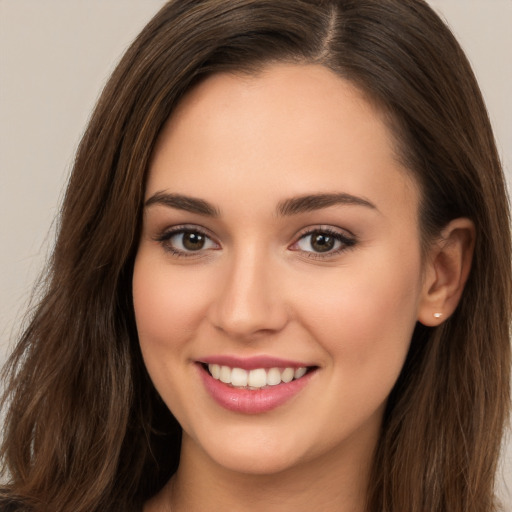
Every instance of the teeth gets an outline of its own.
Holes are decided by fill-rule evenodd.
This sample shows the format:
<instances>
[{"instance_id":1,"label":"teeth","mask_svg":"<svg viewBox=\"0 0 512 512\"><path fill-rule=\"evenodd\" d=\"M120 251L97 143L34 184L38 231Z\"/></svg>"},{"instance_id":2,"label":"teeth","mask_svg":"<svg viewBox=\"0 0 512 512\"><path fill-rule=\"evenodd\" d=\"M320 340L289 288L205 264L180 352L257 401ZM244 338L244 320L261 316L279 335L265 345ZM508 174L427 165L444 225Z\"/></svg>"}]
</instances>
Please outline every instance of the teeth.
<instances>
[{"instance_id":1,"label":"teeth","mask_svg":"<svg viewBox=\"0 0 512 512\"><path fill-rule=\"evenodd\" d=\"M306 374L307 370L305 367L299 367L301 368L297 368L294 373L294 377L295 379L299 379L300 378Z\"/></svg>"},{"instance_id":2,"label":"teeth","mask_svg":"<svg viewBox=\"0 0 512 512\"><path fill-rule=\"evenodd\" d=\"M213 364L209 365L209 370L213 377L218 380L220 377L220 366L217 364Z\"/></svg>"},{"instance_id":3,"label":"teeth","mask_svg":"<svg viewBox=\"0 0 512 512\"><path fill-rule=\"evenodd\" d=\"M231 383L231 373L232 373L230 368L226 366L221 366L220 369L220 373L219 380L224 383L229 384Z\"/></svg>"},{"instance_id":4,"label":"teeth","mask_svg":"<svg viewBox=\"0 0 512 512\"><path fill-rule=\"evenodd\" d=\"M281 376L282 381L286 383L290 382L293 380L294 376L294 369L292 368L285 368L282 373Z\"/></svg>"},{"instance_id":5,"label":"teeth","mask_svg":"<svg viewBox=\"0 0 512 512\"><path fill-rule=\"evenodd\" d=\"M248 381L249 387L261 388L267 384L267 380L266 373L265 369L254 369L249 372ZM240 370L243 371L245 370Z\"/></svg>"},{"instance_id":6,"label":"teeth","mask_svg":"<svg viewBox=\"0 0 512 512\"><path fill-rule=\"evenodd\" d=\"M267 375L267 385L273 386L281 383L281 373L279 369L277 368L272 368L268 370Z\"/></svg>"},{"instance_id":7,"label":"teeth","mask_svg":"<svg viewBox=\"0 0 512 512\"><path fill-rule=\"evenodd\" d=\"M213 378L227 384L230 384L235 387L243 388L260 389L269 386L274 386L282 383L286 383L290 382L294 379L298 379L304 376L308 372L306 367L293 368L289 367L283 368L272 368L266 369L262 368L254 369L249 371L239 368L233 368L216 364L209 364L208 368Z\"/></svg>"},{"instance_id":8,"label":"teeth","mask_svg":"<svg viewBox=\"0 0 512 512\"><path fill-rule=\"evenodd\" d=\"M231 372L231 384L236 387L243 387L247 386L248 382L248 375L246 371L242 369L238 368L234 368ZM251 378L249 374L249 382L251 382ZM228 368L227 366L223 368ZM252 385L254 384L249 384Z\"/></svg>"}]
</instances>

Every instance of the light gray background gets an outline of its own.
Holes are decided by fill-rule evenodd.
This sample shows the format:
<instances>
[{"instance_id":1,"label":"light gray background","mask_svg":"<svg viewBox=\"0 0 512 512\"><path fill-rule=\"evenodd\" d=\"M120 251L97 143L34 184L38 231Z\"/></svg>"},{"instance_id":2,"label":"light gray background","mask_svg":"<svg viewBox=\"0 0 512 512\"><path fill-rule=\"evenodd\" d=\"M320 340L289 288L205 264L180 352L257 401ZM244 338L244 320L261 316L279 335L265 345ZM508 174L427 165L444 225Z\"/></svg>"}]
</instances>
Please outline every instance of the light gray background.
<instances>
[{"instance_id":1,"label":"light gray background","mask_svg":"<svg viewBox=\"0 0 512 512\"><path fill-rule=\"evenodd\" d=\"M53 242L53 225L73 158L74 152L89 115L105 81L128 44L164 2L160 0L0 0L0 365L5 358L29 298L32 284L42 267ZM473 65L486 100L509 182L512 183L512 0L430 0L431 4L443 15L464 47ZM505 445L502 470L499 475L501 496L508 509L512 509L512 496L506 487L512 487L512 440Z\"/></svg>"}]
</instances>

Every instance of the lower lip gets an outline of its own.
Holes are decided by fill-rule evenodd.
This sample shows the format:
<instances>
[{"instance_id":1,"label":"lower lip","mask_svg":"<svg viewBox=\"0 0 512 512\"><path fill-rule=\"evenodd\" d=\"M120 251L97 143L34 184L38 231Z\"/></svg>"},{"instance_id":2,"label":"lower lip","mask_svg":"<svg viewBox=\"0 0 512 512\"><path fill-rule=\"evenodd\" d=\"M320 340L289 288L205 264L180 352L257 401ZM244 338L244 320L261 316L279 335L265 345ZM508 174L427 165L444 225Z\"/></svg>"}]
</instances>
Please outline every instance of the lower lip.
<instances>
[{"instance_id":1,"label":"lower lip","mask_svg":"<svg viewBox=\"0 0 512 512\"><path fill-rule=\"evenodd\" d=\"M211 397L220 405L226 409L236 412L246 414L260 414L274 409L286 403L300 392L309 382L312 376L316 371L309 372L304 376L299 379L258 390L252 390L236 388L215 379L206 371L202 365L198 365L201 377L206 388Z\"/></svg>"}]
</instances>

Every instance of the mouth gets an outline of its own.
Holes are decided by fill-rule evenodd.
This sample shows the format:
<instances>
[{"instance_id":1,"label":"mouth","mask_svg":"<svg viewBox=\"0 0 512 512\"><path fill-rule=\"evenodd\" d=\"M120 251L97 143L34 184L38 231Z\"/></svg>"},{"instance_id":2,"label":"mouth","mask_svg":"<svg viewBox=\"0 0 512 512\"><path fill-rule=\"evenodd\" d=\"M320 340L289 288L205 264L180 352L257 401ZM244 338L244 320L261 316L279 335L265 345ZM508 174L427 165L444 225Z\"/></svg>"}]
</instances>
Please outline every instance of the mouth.
<instances>
[{"instance_id":1,"label":"mouth","mask_svg":"<svg viewBox=\"0 0 512 512\"><path fill-rule=\"evenodd\" d=\"M294 366L273 366L277 361L267 365L264 361L250 361L238 361L239 365L228 365L224 357L222 361L200 361L196 363L205 388L210 397L223 408L233 412L245 414L258 414L268 412L285 404L301 393L303 389L307 387L319 370L319 366L302 366L294 364ZM247 366L242 369L238 366Z\"/></svg>"},{"instance_id":2,"label":"mouth","mask_svg":"<svg viewBox=\"0 0 512 512\"><path fill-rule=\"evenodd\" d=\"M234 388L250 390L254 391L267 389L271 387L289 383L302 378L307 374L318 368L313 366L256 368L249 370L212 363L200 363L204 370L214 379Z\"/></svg>"}]
</instances>

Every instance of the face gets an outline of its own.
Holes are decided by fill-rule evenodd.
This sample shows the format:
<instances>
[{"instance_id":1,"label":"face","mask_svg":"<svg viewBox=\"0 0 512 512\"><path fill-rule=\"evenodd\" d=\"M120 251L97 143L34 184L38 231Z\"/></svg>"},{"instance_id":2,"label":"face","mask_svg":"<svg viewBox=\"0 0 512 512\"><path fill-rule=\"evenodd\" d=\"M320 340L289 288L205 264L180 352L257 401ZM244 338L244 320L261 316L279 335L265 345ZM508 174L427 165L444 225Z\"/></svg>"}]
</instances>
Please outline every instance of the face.
<instances>
[{"instance_id":1,"label":"face","mask_svg":"<svg viewBox=\"0 0 512 512\"><path fill-rule=\"evenodd\" d=\"M206 79L185 97L161 134L149 171L143 229L133 274L133 294L137 326L144 360L154 385L183 428L186 453L200 453L211 462L232 470L253 473L273 473L334 456L355 460L375 447L386 399L401 370L417 318L422 292L422 271L418 217L418 190L409 175L397 162L390 133L378 111L352 85L321 66L274 64L255 76L219 74Z\"/></svg>"}]
</instances>

